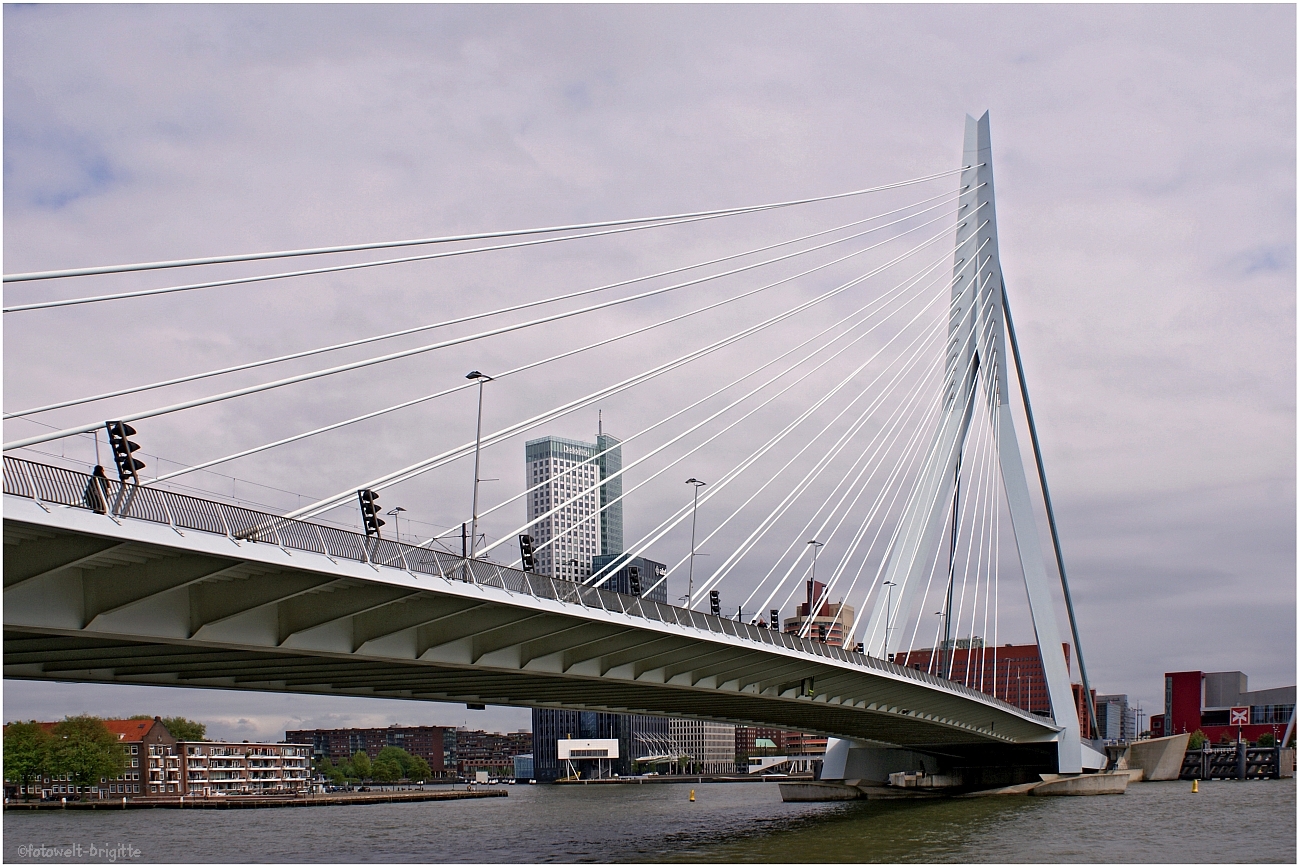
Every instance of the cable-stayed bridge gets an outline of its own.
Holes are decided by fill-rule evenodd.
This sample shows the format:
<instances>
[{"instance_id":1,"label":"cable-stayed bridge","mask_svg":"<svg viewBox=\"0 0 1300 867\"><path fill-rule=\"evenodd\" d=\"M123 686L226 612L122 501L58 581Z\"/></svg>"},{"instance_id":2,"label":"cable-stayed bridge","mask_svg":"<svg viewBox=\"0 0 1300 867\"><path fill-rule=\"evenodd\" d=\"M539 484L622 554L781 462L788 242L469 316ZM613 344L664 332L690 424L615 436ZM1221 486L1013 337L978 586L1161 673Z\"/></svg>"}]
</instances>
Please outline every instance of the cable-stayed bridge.
<instances>
[{"instance_id":1,"label":"cable-stayed bridge","mask_svg":"<svg viewBox=\"0 0 1300 867\"><path fill-rule=\"evenodd\" d=\"M851 746L914 771L930 759L965 770L969 786L1005 780L1001 768L1078 772L1099 759L1083 744L1056 612L1064 602L1087 696L1086 675L998 254L988 116L968 120L963 163L955 170L830 196L646 218L347 246L8 275L13 286L412 247L433 248L417 255L7 304L7 317L223 289L253 282L284 281L785 211L948 183L939 193L817 231L633 278L281 355L5 412L6 425L46 425L43 431L5 438L5 677L211 687L685 715L819 732L845 739L828 753L828 774L849 775ZM301 386L417 356L626 309L721 282L730 294L618 330L615 319L544 342L550 353L419 396L145 478L133 451L149 420ZM297 508L272 513L181 490L175 479L399 413L471 389L477 390L479 427L475 438ZM526 480L521 492L480 510L481 456L572 414L666 383L675 400L621 444L640 456L598 479L580 462ZM483 432L484 383L549 371L563 362L707 315L717 315L702 341L651 365L587 378L598 387ZM463 549L455 552L444 533L400 543L384 533L376 495L473 458L474 499ZM1016 566L1025 591L1021 619L1039 643L1051 716L1026 712L997 695L997 630L1015 616L999 599L999 576ZM689 466L712 447L718 476L621 551L600 552L590 540L605 510ZM122 399L467 323L478 329L421 345L151 406L130 409ZM609 588L619 565L677 540L690 526L692 547L661 576L622 594ZM48 444L100 436L115 458L116 476L52 459ZM726 541L727 556L697 561L695 526L702 505L729 510L699 541ZM982 647L992 637L992 663L950 680L953 649ZM531 502L526 520L479 543L479 527ZM927 671L888 662L919 644L937 649ZM513 563L500 556L525 534L553 565L540 575L527 544ZM665 603L665 581L690 574L682 606ZM714 600L719 587L744 600L735 618L724 617ZM1027 474L1016 426L1030 434L1035 471ZM778 617L798 597L806 601L792 628ZM737 377L714 374L728 356L742 359ZM361 531L341 525L360 495ZM824 642L826 610L843 647ZM1056 556L1049 561L1040 534L1040 513ZM48 426L73 411L93 420ZM624 555L602 566L591 560L599 552ZM617 497L603 496L616 476L624 481ZM91 403L115 414L94 421Z\"/></svg>"}]
</instances>

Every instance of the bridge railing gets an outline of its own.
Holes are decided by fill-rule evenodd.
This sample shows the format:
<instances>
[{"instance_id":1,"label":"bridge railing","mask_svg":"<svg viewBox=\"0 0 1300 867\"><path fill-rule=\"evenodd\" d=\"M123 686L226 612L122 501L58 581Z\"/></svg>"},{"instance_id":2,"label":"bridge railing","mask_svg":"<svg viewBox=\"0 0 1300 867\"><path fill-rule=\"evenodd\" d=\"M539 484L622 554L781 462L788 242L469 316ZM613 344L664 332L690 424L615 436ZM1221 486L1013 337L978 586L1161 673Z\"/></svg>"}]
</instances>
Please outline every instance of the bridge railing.
<instances>
[{"instance_id":1,"label":"bridge railing","mask_svg":"<svg viewBox=\"0 0 1300 867\"><path fill-rule=\"evenodd\" d=\"M271 544L281 548L314 552L335 559L344 559L501 589L507 592L629 615L785 648L898 675L1020 712L1013 706L962 684L829 644L652 600L520 570L483 560L469 560L453 554L281 516L159 488L123 484L116 480L4 455L3 493L55 505L94 511L116 519L129 518L167 525L179 531L190 530L223 535L236 541Z\"/></svg>"}]
</instances>

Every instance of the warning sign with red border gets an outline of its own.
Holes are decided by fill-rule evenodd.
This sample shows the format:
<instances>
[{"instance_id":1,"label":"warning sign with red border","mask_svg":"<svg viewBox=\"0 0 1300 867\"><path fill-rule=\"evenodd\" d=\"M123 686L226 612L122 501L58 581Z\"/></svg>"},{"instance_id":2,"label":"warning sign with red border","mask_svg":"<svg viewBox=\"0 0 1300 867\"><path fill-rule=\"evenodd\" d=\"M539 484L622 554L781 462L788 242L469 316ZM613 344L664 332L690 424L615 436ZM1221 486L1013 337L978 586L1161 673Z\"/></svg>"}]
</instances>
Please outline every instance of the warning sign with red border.
<instances>
[{"instance_id":1,"label":"warning sign with red border","mask_svg":"<svg viewBox=\"0 0 1300 867\"><path fill-rule=\"evenodd\" d=\"M1249 707L1234 707L1230 708L1229 725L1249 725Z\"/></svg>"}]
</instances>

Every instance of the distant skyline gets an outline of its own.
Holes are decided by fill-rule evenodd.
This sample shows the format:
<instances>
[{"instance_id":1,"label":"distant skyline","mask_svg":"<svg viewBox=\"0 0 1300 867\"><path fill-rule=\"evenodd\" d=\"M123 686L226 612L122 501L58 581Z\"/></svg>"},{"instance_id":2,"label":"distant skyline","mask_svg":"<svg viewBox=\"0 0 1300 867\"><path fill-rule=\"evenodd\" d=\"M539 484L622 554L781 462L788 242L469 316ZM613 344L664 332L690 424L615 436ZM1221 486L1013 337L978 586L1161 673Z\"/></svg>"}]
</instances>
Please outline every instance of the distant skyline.
<instances>
[{"instance_id":1,"label":"distant skyline","mask_svg":"<svg viewBox=\"0 0 1300 867\"><path fill-rule=\"evenodd\" d=\"M1296 683L1296 52L1295 6L1284 5L327 5L89 5L6 5L4 13L4 273L590 221L821 195L948 170L960 159L963 116L991 111L1002 261L1026 363L1092 685L1160 713L1165 670L1244 670L1254 690ZM670 268L804 230L794 211L775 224L741 220L576 245L5 316L4 405L10 410L376 333ZM501 371L611 324L643 325L687 302L671 297L601 318L517 333L340 377L318 390L293 388L140 423L148 469L198 462L462 382L468 370ZM263 740L296 728L437 724L506 731L529 727L529 710L350 698L4 681L4 719L144 713L201 719L216 738ZM288 510L473 438L473 393L469 391L177 481ZM624 376L718 336L730 320L721 315L529 378L486 385L483 427L494 430L574 395L584 376ZM472 472L463 461L382 494L385 510L401 504L403 534L455 532L468 516ZM633 541L687 501L682 478L717 479L740 445L703 452L627 500L624 533ZM492 505L523 490L522 441L542 436L592 439L595 407L484 450L483 496ZM602 404L605 431L623 438L676 402L692 380L684 376ZM6 287L6 303L166 284L158 274ZM73 424L162 402L149 394L41 415L46 424ZM710 361L720 379L752 368L761 350L742 350ZM482 530L500 539L526 518L521 504L489 515ZM646 553L671 564L689 549L682 529ZM730 529L701 551L706 569L744 536ZM66 444L65 456L89 465L94 448L86 438ZM167 401L209 392L201 382L161 392ZM753 556L775 558L787 540L775 537ZM42 429L10 419L6 440ZM219 380L225 388L262 379L248 372ZM636 441L623 448L625 464L650 450ZM708 527L737 501L700 513ZM275 368L295 372L318 366L309 359Z\"/></svg>"}]
</instances>

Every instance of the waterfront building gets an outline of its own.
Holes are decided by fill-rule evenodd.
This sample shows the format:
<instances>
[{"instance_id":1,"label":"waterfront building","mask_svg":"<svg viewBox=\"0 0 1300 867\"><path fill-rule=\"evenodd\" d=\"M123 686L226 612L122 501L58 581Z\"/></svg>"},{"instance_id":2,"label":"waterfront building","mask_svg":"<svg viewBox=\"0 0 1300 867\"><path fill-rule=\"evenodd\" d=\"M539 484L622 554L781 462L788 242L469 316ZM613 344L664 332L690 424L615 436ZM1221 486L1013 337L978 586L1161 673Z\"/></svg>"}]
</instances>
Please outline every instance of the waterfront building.
<instances>
[{"instance_id":1,"label":"waterfront building","mask_svg":"<svg viewBox=\"0 0 1300 867\"><path fill-rule=\"evenodd\" d=\"M669 733L677 748L687 759L687 773L731 774L736 772L735 725L699 720L671 718L669 722Z\"/></svg>"},{"instance_id":2,"label":"waterfront building","mask_svg":"<svg viewBox=\"0 0 1300 867\"><path fill-rule=\"evenodd\" d=\"M373 760L383 748L390 746L400 748L425 760L436 778L455 774L454 743L448 748L446 733L455 730L440 726L392 726L385 728L353 728L286 731L286 741L311 745L312 756L317 761L327 758L336 765L347 761L358 752L363 752Z\"/></svg>"},{"instance_id":3,"label":"waterfront building","mask_svg":"<svg viewBox=\"0 0 1300 867\"><path fill-rule=\"evenodd\" d=\"M510 777L514 772L516 756L530 754L533 747L533 734L525 730L507 733L472 730L463 727L448 730L443 741L449 745L449 769L453 769L460 779L473 779L476 773L482 771L493 777Z\"/></svg>"},{"instance_id":4,"label":"waterfront building","mask_svg":"<svg viewBox=\"0 0 1300 867\"><path fill-rule=\"evenodd\" d=\"M94 798L133 798L158 793L164 761L154 756L156 747L173 747L177 742L158 717L152 719L123 719L103 720L105 727L116 736L125 753L126 765L121 775L113 779L101 778L99 785L88 788L75 786L67 775L46 775L29 783L24 792L21 787L14 787L13 795L48 799L79 795ZM40 726L48 732L54 729L57 722L41 722ZM152 771L157 771L158 778L151 790Z\"/></svg>"},{"instance_id":5,"label":"waterfront building","mask_svg":"<svg viewBox=\"0 0 1300 867\"><path fill-rule=\"evenodd\" d=\"M1248 676L1240 671L1211 672L1185 671L1165 674L1165 713L1151 716L1151 735L1158 736L1195 732L1199 728L1213 744L1225 739L1235 741L1239 731L1244 740L1255 741L1266 733L1280 740L1294 712L1296 700L1296 685L1252 691L1248 689ZM1233 709L1241 709L1247 722L1239 726L1233 723Z\"/></svg>"},{"instance_id":6,"label":"waterfront building","mask_svg":"<svg viewBox=\"0 0 1300 867\"><path fill-rule=\"evenodd\" d=\"M1136 710L1130 707L1127 694L1096 695L1095 707L1098 718L1099 737L1106 740L1119 741L1131 741L1137 738Z\"/></svg>"},{"instance_id":7,"label":"waterfront building","mask_svg":"<svg viewBox=\"0 0 1300 867\"><path fill-rule=\"evenodd\" d=\"M672 750L668 718L645 715L608 713L554 709L533 709L532 753L534 778L541 782L552 782L565 776L568 772L564 762L559 759L558 741L568 739L617 740L619 744L618 758L602 765L602 771L622 776L634 773L638 759L664 756ZM575 768L585 776L596 771L596 763L574 762Z\"/></svg>"},{"instance_id":8,"label":"waterfront building","mask_svg":"<svg viewBox=\"0 0 1300 867\"><path fill-rule=\"evenodd\" d=\"M835 603L823 601L809 623L809 612L816 603L824 597L825 585L821 582L810 581L806 583L806 601L798 605L794 616L783 620L782 632L789 634L803 633L806 637L835 646L843 646L845 638L853 629L854 608L841 602Z\"/></svg>"},{"instance_id":9,"label":"waterfront building","mask_svg":"<svg viewBox=\"0 0 1300 867\"><path fill-rule=\"evenodd\" d=\"M264 743L204 742L179 742L173 747L156 746L167 774L168 795L174 792L170 787L174 768L180 792L193 796L300 794L310 787L312 745L304 743L268 744Z\"/></svg>"},{"instance_id":10,"label":"waterfront building","mask_svg":"<svg viewBox=\"0 0 1300 867\"><path fill-rule=\"evenodd\" d=\"M612 503L622 492L621 478L605 481L621 468L621 447L617 438L602 433L594 444L552 436L529 441L525 445L527 487L532 490L527 501L528 532L537 550L535 572L552 577L579 580L592 575L592 558L602 554L621 554L623 549L622 502ZM558 506L560 511L548 516Z\"/></svg>"},{"instance_id":11,"label":"waterfront building","mask_svg":"<svg viewBox=\"0 0 1300 867\"><path fill-rule=\"evenodd\" d=\"M515 756L514 761L514 777L517 782L524 781L531 781L534 777L533 755L530 753Z\"/></svg>"}]
</instances>

